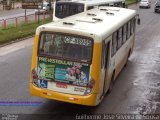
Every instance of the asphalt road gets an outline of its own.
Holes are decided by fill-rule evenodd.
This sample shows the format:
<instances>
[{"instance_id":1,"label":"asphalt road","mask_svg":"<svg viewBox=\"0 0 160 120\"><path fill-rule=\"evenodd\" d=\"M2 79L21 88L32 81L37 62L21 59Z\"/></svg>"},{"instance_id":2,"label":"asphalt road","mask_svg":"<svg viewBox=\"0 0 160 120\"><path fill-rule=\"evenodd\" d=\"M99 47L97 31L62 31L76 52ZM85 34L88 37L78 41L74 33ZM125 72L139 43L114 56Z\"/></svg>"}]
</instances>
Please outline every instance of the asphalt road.
<instances>
[{"instance_id":1,"label":"asphalt road","mask_svg":"<svg viewBox=\"0 0 160 120\"><path fill-rule=\"evenodd\" d=\"M18 8L20 9L14 9L7 11L8 10L2 11L0 11L0 20L10 18L22 16L25 16L25 9L24 9ZM34 14L36 12L34 10L28 9L26 11L26 15Z\"/></svg>"},{"instance_id":2,"label":"asphalt road","mask_svg":"<svg viewBox=\"0 0 160 120\"><path fill-rule=\"evenodd\" d=\"M14 114L17 118L26 120L31 119L36 120L42 119L44 120L53 118L61 120L66 120L79 119L84 118L86 114L91 115L101 116L103 119L107 119L107 115L112 114L110 117L122 117L121 114L137 114L139 119L144 119L143 115L150 114L160 114L160 40L160 30L159 32L160 24L160 14L154 13L154 4L155 0L152 0L152 7L149 9L139 9L138 5L131 6L132 9L136 9L140 15L141 21L141 25L137 27L136 34L136 38L134 50L133 54L132 54L126 67L122 71L116 80L112 92L105 97L100 105L95 107L89 107L66 103L54 101L46 99L30 96L29 91L29 76L31 60L31 54L32 50L33 38L23 41L26 43L17 43L13 45L0 48L0 113L4 113L2 117L7 117L6 113L10 114ZM2 102L7 102L12 101L16 101L20 106L2 106ZM25 102L32 102L32 105L24 105ZM153 116L159 120L160 116ZM34 103L40 103L35 105Z\"/></svg>"}]
</instances>

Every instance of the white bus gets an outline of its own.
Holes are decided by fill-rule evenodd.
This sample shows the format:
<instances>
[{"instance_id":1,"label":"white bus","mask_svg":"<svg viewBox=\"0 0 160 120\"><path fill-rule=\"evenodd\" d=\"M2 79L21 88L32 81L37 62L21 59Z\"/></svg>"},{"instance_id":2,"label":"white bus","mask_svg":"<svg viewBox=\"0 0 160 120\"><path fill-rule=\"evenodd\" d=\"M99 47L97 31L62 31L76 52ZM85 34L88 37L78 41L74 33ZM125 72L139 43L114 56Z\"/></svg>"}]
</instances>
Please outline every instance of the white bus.
<instances>
[{"instance_id":1,"label":"white bus","mask_svg":"<svg viewBox=\"0 0 160 120\"><path fill-rule=\"evenodd\" d=\"M94 106L99 104L107 92L107 91L111 91L113 82L116 78L126 63L133 50L134 43L135 37L135 28L137 15L135 10L128 9L115 7L104 7L100 6L102 7L92 9L82 13L65 18L57 22L53 22L48 24L43 25L37 28L35 36L32 58L31 72L30 77L30 91L32 95L55 100L72 103L84 105Z\"/></svg>"},{"instance_id":2,"label":"white bus","mask_svg":"<svg viewBox=\"0 0 160 120\"><path fill-rule=\"evenodd\" d=\"M86 11L87 10L93 9L94 7L103 6L108 6L123 7L124 9L125 5L125 0L66 0L64 1L65 0L61 1L54 2L53 13L53 21L57 21L58 20L75 14Z\"/></svg>"}]
</instances>

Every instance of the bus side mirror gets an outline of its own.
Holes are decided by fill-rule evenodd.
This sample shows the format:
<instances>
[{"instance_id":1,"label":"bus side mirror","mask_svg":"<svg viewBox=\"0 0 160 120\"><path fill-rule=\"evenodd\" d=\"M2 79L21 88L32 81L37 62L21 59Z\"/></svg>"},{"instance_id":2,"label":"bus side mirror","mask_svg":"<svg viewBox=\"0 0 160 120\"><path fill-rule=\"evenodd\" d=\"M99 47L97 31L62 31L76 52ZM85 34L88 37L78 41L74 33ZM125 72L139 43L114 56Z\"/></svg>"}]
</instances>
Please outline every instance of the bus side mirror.
<instances>
[{"instance_id":1,"label":"bus side mirror","mask_svg":"<svg viewBox=\"0 0 160 120\"><path fill-rule=\"evenodd\" d=\"M137 19L137 24L140 25L140 18Z\"/></svg>"}]
</instances>

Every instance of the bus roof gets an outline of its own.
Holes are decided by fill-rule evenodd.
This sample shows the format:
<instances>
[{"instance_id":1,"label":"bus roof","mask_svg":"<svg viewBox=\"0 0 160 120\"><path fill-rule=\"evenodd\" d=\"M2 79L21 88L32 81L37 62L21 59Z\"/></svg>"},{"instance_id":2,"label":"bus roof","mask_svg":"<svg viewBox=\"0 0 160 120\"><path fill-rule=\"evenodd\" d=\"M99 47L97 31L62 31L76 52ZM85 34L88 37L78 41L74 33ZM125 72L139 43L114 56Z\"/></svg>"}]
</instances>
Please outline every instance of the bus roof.
<instances>
[{"instance_id":1,"label":"bus roof","mask_svg":"<svg viewBox=\"0 0 160 120\"><path fill-rule=\"evenodd\" d=\"M79 3L83 3L89 5L98 5L104 3L104 4L109 3L123 2L125 2L125 0L64 0L60 1L57 2L70 2Z\"/></svg>"},{"instance_id":2,"label":"bus roof","mask_svg":"<svg viewBox=\"0 0 160 120\"><path fill-rule=\"evenodd\" d=\"M37 30L36 34L39 34L40 31L43 27L43 31L47 31L62 32L74 34L85 35L87 34L89 36L90 34L95 35L101 37L104 39L108 36L110 35L116 30L122 26L132 18L135 16L136 16L136 11L134 10L122 8L114 7L101 7L93 9L92 9L85 12L81 13L68 17L56 22L51 22L51 23L40 26Z\"/></svg>"}]
</instances>

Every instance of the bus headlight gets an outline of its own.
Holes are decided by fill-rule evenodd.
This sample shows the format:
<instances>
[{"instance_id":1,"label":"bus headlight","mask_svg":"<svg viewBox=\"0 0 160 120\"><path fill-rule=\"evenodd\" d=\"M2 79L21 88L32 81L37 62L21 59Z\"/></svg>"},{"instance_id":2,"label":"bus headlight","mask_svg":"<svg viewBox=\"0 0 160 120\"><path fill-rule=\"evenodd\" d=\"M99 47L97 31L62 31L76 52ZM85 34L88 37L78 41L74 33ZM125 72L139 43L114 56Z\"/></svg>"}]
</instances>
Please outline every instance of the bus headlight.
<instances>
[{"instance_id":1,"label":"bus headlight","mask_svg":"<svg viewBox=\"0 0 160 120\"><path fill-rule=\"evenodd\" d=\"M86 89L84 94L87 95L91 93L95 85L95 81L92 77L87 87L87 89Z\"/></svg>"}]
</instances>

